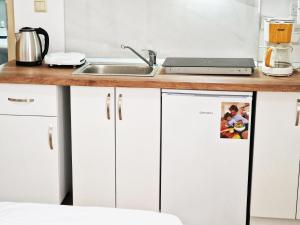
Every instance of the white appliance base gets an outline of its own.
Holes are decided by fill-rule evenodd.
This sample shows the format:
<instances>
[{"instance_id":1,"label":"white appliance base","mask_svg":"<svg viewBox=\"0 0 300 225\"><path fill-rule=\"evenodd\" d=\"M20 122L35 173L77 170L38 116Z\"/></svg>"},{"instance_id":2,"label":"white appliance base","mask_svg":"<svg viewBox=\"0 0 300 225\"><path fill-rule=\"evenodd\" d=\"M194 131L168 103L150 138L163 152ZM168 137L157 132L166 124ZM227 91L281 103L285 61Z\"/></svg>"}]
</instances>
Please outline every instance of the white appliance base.
<instances>
[{"instance_id":1,"label":"white appliance base","mask_svg":"<svg viewBox=\"0 0 300 225\"><path fill-rule=\"evenodd\" d=\"M85 55L80 53L71 52L67 53L59 52L57 53L51 53L46 55L44 60L45 64L52 66L79 66L83 65L86 61Z\"/></svg>"},{"instance_id":2,"label":"white appliance base","mask_svg":"<svg viewBox=\"0 0 300 225\"><path fill-rule=\"evenodd\" d=\"M274 68L270 67L262 66L262 71L265 75L272 76L281 76L279 77L286 76L291 76L293 73L293 67L283 68Z\"/></svg>"}]
</instances>

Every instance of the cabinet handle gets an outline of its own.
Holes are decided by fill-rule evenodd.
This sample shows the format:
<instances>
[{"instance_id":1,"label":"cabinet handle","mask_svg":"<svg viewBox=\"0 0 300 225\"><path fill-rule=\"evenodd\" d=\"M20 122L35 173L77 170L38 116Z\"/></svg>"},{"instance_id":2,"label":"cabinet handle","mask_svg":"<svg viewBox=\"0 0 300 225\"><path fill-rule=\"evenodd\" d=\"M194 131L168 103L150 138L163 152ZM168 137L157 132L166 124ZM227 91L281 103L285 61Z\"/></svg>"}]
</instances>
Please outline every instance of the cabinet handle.
<instances>
[{"instance_id":1,"label":"cabinet handle","mask_svg":"<svg viewBox=\"0 0 300 225\"><path fill-rule=\"evenodd\" d=\"M297 102L297 106L296 117L296 121L295 125L298 126L299 126L300 118L300 99L298 99Z\"/></svg>"},{"instance_id":2,"label":"cabinet handle","mask_svg":"<svg viewBox=\"0 0 300 225\"><path fill-rule=\"evenodd\" d=\"M48 133L48 141L50 149L51 150L53 150L53 127L51 126L49 126Z\"/></svg>"},{"instance_id":3,"label":"cabinet handle","mask_svg":"<svg viewBox=\"0 0 300 225\"><path fill-rule=\"evenodd\" d=\"M111 93L107 94L106 103L107 118L109 121L111 119L110 112L110 108L111 94L109 94Z\"/></svg>"},{"instance_id":4,"label":"cabinet handle","mask_svg":"<svg viewBox=\"0 0 300 225\"><path fill-rule=\"evenodd\" d=\"M118 104L118 108L119 120L122 120L122 99L123 95L121 94L119 94Z\"/></svg>"},{"instance_id":5,"label":"cabinet handle","mask_svg":"<svg viewBox=\"0 0 300 225\"><path fill-rule=\"evenodd\" d=\"M8 101L22 103L30 103L34 102L34 99L22 99L12 98L8 98Z\"/></svg>"}]
</instances>

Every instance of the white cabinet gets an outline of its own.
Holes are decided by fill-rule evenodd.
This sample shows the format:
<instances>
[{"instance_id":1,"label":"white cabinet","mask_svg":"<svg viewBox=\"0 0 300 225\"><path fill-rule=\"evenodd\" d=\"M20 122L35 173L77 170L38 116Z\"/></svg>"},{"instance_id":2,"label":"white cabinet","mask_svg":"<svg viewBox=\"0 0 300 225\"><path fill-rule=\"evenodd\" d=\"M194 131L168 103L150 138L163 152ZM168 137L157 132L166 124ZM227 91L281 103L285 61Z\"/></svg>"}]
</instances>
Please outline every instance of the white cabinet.
<instances>
[{"instance_id":1,"label":"white cabinet","mask_svg":"<svg viewBox=\"0 0 300 225\"><path fill-rule=\"evenodd\" d=\"M299 186L300 178L300 162L299 165L299 175L298 180L299 178L298 185L298 194L297 198L298 196L297 201L297 212L296 219L299 220L300 220L300 190Z\"/></svg>"},{"instance_id":2,"label":"white cabinet","mask_svg":"<svg viewBox=\"0 0 300 225\"><path fill-rule=\"evenodd\" d=\"M257 96L256 122L255 135L253 174L252 189L251 215L257 217L265 217L280 218L295 219L296 214L300 152L300 126L296 126L297 107L297 103L300 98L300 93L273 93L259 92Z\"/></svg>"},{"instance_id":3,"label":"white cabinet","mask_svg":"<svg viewBox=\"0 0 300 225\"><path fill-rule=\"evenodd\" d=\"M6 106L0 109L0 178L1 182L0 189L0 201L35 202L60 204L63 200L70 187L70 146L68 146L68 137L66 133L68 129L68 117L66 113L67 109L65 108L68 104L68 93L67 88L52 86L17 85L7 84L0 84L0 104Z\"/></svg>"},{"instance_id":4,"label":"white cabinet","mask_svg":"<svg viewBox=\"0 0 300 225\"><path fill-rule=\"evenodd\" d=\"M139 89L117 88L116 91L117 104L116 127L116 206L122 208L133 208L155 210L157 211L159 206L159 190L160 156L160 89ZM121 116L119 113L119 108L121 111Z\"/></svg>"},{"instance_id":5,"label":"white cabinet","mask_svg":"<svg viewBox=\"0 0 300 225\"><path fill-rule=\"evenodd\" d=\"M298 188L297 203L297 212L296 219L299 220L300 220L300 189L299 185L300 181L300 159L299 162L299 173L298 180L299 178L298 183Z\"/></svg>"},{"instance_id":6,"label":"white cabinet","mask_svg":"<svg viewBox=\"0 0 300 225\"><path fill-rule=\"evenodd\" d=\"M217 225L221 224L228 225L246 225L248 179L248 175L250 147L249 139L224 139L220 138L220 128L222 103L245 105L251 104L252 99L250 93L209 92L177 90L163 90L162 99L162 167L161 190L161 211L165 213L170 213L178 216L185 225Z\"/></svg>"},{"instance_id":7,"label":"white cabinet","mask_svg":"<svg viewBox=\"0 0 300 225\"><path fill-rule=\"evenodd\" d=\"M77 205L90 205L155 210L159 209L160 129L160 89L124 88L80 87L72 87L71 92L73 151L73 179L74 203Z\"/></svg>"},{"instance_id":8,"label":"white cabinet","mask_svg":"<svg viewBox=\"0 0 300 225\"><path fill-rule=\"evenodd\" d=\"M114 107L114 88L73 87L71 87L71 107L72 129L72 142L73 176L73 205L95 205L111 207L115 207L115 130Z\"/></svg>"},{"instance_id":9,"label":"white cabinet","mask_svg":"<svg viewBox=\"0 0 300 225\"><path fill-rule=\"evenodd\" d=\"M0 115L0 141L1 145L0 156L1 161L0 166L0 177L1 181L0 194L1 201L14 201L49 202L59 203L59 199L57 193L59 193L59 187L57 178L58 170L57 123L56 117L39 117L27 116L25 117ZM48 135L52 135L53 144L53 149L51 149Z\"/></svg>"}]
</instances>

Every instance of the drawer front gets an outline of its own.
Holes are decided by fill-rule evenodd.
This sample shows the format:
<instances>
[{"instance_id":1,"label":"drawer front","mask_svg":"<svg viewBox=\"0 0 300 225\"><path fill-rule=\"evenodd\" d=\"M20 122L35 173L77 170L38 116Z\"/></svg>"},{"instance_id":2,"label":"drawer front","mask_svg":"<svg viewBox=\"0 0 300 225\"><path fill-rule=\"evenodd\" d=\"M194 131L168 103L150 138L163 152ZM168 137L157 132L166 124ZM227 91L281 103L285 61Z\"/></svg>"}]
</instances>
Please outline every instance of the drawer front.
<instances>
[{"instance_id":1,"label":"drawer front","mask_svg":"<svg viewBox=\"0 0 300 225\"><path fill-rule=\"evenodd\" d=\"M57 86L43 85L34 85L12 84L0 84L0 114L11 115L22 115L53 116L57 116Z\"/></svg>"}]
</instances>

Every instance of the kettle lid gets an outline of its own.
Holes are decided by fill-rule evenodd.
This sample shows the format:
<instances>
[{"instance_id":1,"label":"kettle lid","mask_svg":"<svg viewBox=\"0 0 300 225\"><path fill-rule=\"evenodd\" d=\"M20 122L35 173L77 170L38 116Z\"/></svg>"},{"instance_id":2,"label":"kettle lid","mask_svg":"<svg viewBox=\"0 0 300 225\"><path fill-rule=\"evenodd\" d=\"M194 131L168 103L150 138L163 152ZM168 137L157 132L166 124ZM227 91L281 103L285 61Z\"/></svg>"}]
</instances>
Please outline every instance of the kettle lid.
<instances>
[{"instance_id":1,"label":"kettle lid","mask_svg":"<svg viewBox=\"0 0 300 225\"><path fill-rule=\"evenodd\" d=\"M32 32L36 30L35 28L28 27L24 27L19 30L21 32Z\"/></svg>"}]
</instances>

